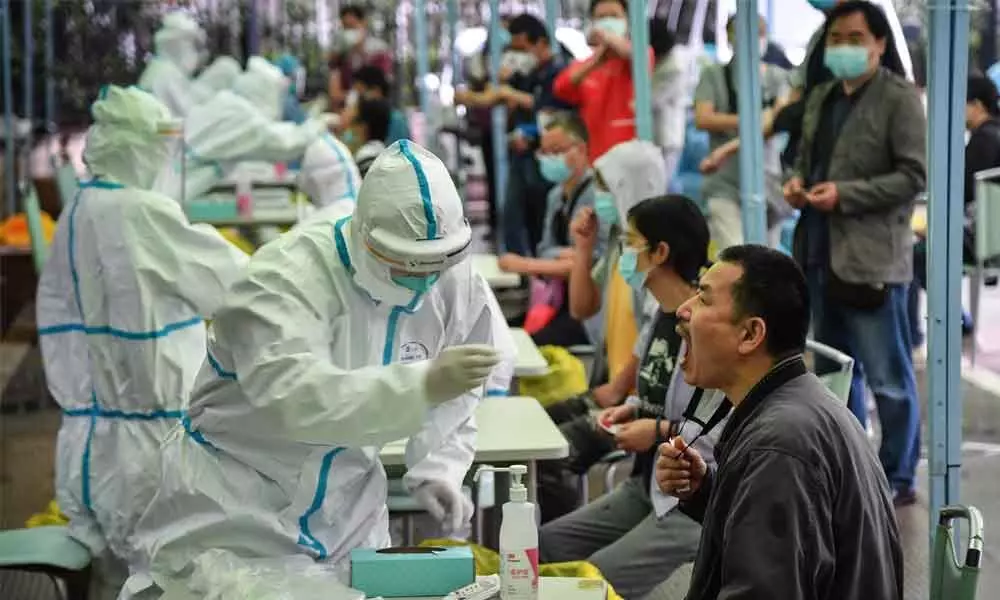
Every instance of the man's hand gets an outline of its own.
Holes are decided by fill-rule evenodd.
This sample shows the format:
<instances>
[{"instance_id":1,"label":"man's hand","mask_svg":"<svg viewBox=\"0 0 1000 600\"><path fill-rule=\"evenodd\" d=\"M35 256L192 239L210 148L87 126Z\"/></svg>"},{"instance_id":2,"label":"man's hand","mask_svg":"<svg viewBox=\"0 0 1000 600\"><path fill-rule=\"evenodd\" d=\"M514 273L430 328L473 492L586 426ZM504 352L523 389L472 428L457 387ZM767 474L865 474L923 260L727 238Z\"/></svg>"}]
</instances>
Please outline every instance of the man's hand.
<instances>
[{"instance_id":1,"label":"man's hand","mask_svg":"<svg viewBox=\"0 0 1000 600\"><path fill-rule=\"evenodd\" d=\"M615 440L618 448L626 451L639 453L648 451L656 443L656 420L647 418L637 420L622 424L615 436Z\"/></svg>"},{"instance_id":2,"label":"man's hand","mask_svg":"<svg viewBox=\"0 0 1000 600\"><path fill-rule=\"evenodd\" d=\"M498 80L502 82L506 82L512 77L514 73L513 69L507 66L505 66L500 68L498 72Z\"/></svg>"},{"instance_id":3,"label":"man's hand","mask_svg":"<svg viewBox=\"0 0 1000 600\"><path fill-rule=\"evenodd\" d=\"M613 407L618 404L621 399L621 395L614 388L610 382L597 387L592 390L592 397L597 405L605 409Z\"/></svg>"},{"instance_id":4,"label":"man's hand","mask_svg":"<svg viewBox=\"0 0 1000 600\"><path fill-rule=\"evenodd\" d=\"M618 425L632 421L636 416L636 407L628 405L620 405L607 408L600 413L597 418L597 424L607 426Z\"/></svg>"},{"instance_id":5,"label":"man's hand","mask_svg":"<svg viewBox=\"0 0 1000 600\"><path fill-rule=\"evenodd\" d=\"M522 257L516 254L511 253L507 253L498 258L498 266L501 271L508 272L515 272L519 271L521 265Z\"/></svg>"},{"instance_id":6,"label":"man's hand","mask_svg":"<svg viewBox=\"0 0 1000 600\"><path fill-rule=\"evenodd\" d=\"M797 209L801 209L806 204L807 200L803 180L796 176L787 181L783 187L783 194L785 199L788 204Z\"/></svg>"},{"instance_id":7,"label":"man's hand","mask_svg":"<svg viewBox=\"0 0 1000 600\"><path fill-rule=\"evenodd\" d=\"M839 200L838 190L835 183L831 182L823 182L816 185L806 194L806 198L810 205L823 212L832 212L835 208Z\"/></svg>"},{"instance_id":8,"label":"man's hand","mask_svg":"<svg viewBox=\"0 0 1000 600\"><path fill-rule=\"evenodd\" d=\"M596 215L591 207L584 207L579 212L576 218L573 219L570 226L575 246L581 249L582 253L587 254L591 253L596 243L598 231L598 221Z\"/></svg>"},{"instance_id":9,"label":"man's hand","mask_svg":"<svg viewBox=\"0 0 1000 600\"><path fill-rule=\"evenodd\" d=\"M707 466L704 460L696 450L687 446L683 439L678 436L670 442L660 445L654 475L657 485L663 493L675 496L683 500L691 497L700 487L707 471Z\"/></svg>"}]
</instances>

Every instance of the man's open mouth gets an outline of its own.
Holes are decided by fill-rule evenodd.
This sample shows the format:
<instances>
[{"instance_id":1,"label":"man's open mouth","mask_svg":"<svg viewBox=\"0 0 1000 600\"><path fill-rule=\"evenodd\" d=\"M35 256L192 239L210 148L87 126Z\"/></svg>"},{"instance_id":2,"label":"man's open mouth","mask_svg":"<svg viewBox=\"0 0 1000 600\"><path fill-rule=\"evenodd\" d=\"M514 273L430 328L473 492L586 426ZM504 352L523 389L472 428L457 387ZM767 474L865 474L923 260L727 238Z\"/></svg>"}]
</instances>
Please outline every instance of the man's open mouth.
<instances>
[{"instance_id":1,"label":"man's open mouth","mask_svg":"<svg viewBox=\"0 0 1000 600\"><path fill-rule=\"evenodd\" d=\"M675 330L684 343L681 349L681 353L679 357L679 364L683 370L686 366L691 348L691 337L687 327L679 324L675 328Z\"/></svg>"}]
</instances>

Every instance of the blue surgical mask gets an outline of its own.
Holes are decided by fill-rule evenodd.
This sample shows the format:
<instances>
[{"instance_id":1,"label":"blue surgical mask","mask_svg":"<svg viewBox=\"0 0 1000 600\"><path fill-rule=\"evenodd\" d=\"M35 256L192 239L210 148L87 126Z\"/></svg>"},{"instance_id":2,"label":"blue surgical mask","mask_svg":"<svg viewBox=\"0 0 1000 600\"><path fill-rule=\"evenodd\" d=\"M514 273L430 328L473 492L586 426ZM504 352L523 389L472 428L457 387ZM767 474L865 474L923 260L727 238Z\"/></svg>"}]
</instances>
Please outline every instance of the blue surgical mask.
<instances>
[{"instance_id":1,"label":"blue surgical mask","mask_svg":"<svg viewBox=\"0 0 1000 600\"><path fill-rule=\"evenodd\" d=\"M604 190L598 190L594 192L594 209L600 222L610 225L614 225L618 222L619 218L618 210L611 192Z\"/></svg>"},{"instance_id":2,"label":"blue surgical mask","mask_svg":"<svg viewBox=\"0 0 1000 600\"><path fill-rule=\"evenodd\" d=\"M341 135L341 141L346 145L351 146L356 141L356 137L352 129L346 129Z\"/></svg>"},{"instance_id":3,"label":"blue surgical mask","mask_svg":"<svg viewBox=\"0 0 1000 600\"><path fill-rule=\"evenodd\" d=\"M512 37L509 31L502 27L499 31L498 39L500 43L501 48L505 48L510 45L512 41Z\"/></svg>"},{"instance_id":4,"label":"blue surgical mask","mask_svg":"<svg viewBox=\"0 0 1000 600\"><path fill-rule=\"evenodd\" d=\"M625 37L628 29L628 23L626 19L613 17L604 17L594 21L593 26L604 31L604 32L616 35L620 37Z\"/></svg>"},{"instance_id":5,"label":"blue surgical mask","mask_svg":"<svg viewBox=\"0 0 1000 600\"><path fill-rule=\"evenodd\" d=\"M647 273L638 271L638 267L637 260L639 251L633 248L625 248L619 257L618 266L619 271L623 278L630 287L637 291L642 291L647 277Z\"/></svg>"},{"instance_id":6,"label":"blue surgical mask","mask_svg":"<svg viewBox=\"0 0 1000 600\"><path fill-rule=\"evenodd\" d=\"M565 155L542 155L538 156L540 171L543 177L548 181L555 184L559 184L564 182L570 178L572 172L566 161Z\"/></svg>"},{"instance_id":7,"label":"blue surgical mask","mask_svg":"<svg viewBox=\"0 0 1000 600\"><path fill-rule=\"evenodd\" d=\"M420 294L428 292L438 280L440 274L437 273L429 275L417 276L412 275L408 276L392 276L392 280L395 284Z\"/></svg>"},{"instance_id":8,"label":"blue surgical mask","mask_svg":"<svg viewBox=\"0 0 1000 600\"><path fill-rule=\"evenodd\" d=\"M809 4L816 9L824 12L828 10L833 8L836 4L838 0L808 0Z\"/></svg>"},{"instance_id":9,"label":"blue surgical mask","mask_svg":"<svg viewBox=\"0 0 1000 600\"><path fill-rule=\"evenodd\" d=\"M869 67L868 60L869 56L867 47L850 45L832 45L826 47L824 53L824 64L836 78L843 80L855 79L865 74Z\"/></svg>"}]
</instances>

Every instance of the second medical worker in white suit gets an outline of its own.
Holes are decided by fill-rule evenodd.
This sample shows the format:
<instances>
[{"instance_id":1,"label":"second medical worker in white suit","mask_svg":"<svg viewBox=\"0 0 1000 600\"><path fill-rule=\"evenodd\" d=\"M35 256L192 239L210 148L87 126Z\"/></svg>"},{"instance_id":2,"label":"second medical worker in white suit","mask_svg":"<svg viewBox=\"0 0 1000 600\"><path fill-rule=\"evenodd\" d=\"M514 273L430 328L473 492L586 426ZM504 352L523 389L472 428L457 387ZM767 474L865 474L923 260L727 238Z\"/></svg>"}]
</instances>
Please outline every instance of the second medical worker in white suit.
<instances>
[{"instance_id":1,"label":"second medical worker in white suit","mask_svg":"<svg viewBox=\"0 0 1000 600\"><path fill-rule=\"evenodd\" d=\"M459 195L444 164L426 150L404 139L385 149L363 181L353 216L305 224L260 249L213 322L209 353L193 393L186 428L176 430L164 444L161 488L137 528L136 541L149 563L130 579L127 591L176 585L190 576L192 561L208 549L228 550L246 559L267 558L290 564L306 557L328 564L343 582L348 582L349 550L359 547L384 547L390 544L386 498L387 479L378 454L382 445L408 436L405 483L419 501L451 531L467 525L473 508L459 490L475 454L475 408L484 395L506 393L510 380L514 350L508 327L488 286L467 259L471 235Z\"/></svg>"}]
</instances>

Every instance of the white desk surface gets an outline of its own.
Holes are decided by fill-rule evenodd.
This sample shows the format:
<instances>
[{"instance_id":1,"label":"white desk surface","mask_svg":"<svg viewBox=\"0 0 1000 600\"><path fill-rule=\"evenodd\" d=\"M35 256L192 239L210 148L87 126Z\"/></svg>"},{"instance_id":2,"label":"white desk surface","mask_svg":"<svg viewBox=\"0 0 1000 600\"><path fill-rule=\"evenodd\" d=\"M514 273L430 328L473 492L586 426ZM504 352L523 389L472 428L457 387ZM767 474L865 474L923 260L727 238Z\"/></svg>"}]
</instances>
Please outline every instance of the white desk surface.
<instances>
[{"instance_id":1,"label":"white desk surface","mask_svg":"<svg viewBox=\"0 0 1000 600\"><path fill-rule=\"evenodd\" d=\"M600 590L599 595L603 598L607 597L607 584L600 581L592 581L589 585L584 584L586 591L575 589L581 586L581 581L577 579L556 577L539 577L539 600L571 600L575 598L595 598L593 586L597 586ZM397 598L393 600L428 600L429 597L409 597L407 598Z\"/></svg>"},{"instance_id":2,"label":"white desk surface","mask_svg":"<svg viewBox=\"0 0 1000 600\"><path fill-rule=\"evenodd\" d=\"M515 363L514 373L515 377L546 375L549 371L548 363L528 333L523 328L511 328L510 332L513 339L517 353Z\"/></svg>"},{"instance_id":3,"label":"white desk surface","mask_svg":"<svg viewBox=\"0 0 1000 600\"><path fill-rule=\"evenodd\" d=\"M476 416L478 427L477 445L474 463L496 463L501 464L514 462L558 459L568 457L568 442L535 398L515 396L508 397L494 396L484 398L477 410ZM381 452L380 457L384 465L405 465L405 439L385 445Z\"/></svg>"},{"instance_id":4,"label":"white desk surface","mask_svg":"<svg viewBox=\"0 0 1000 600\"><path fill-rule=\"evenodd\" d=\"M498 263L498 259L495 255L487 254L474 254L471 256L474 270L482 276L492 288L500 289L513 288L520 286L520 275L515 273L508 273L500 270Z\"/></svg>"}]
</instances>

